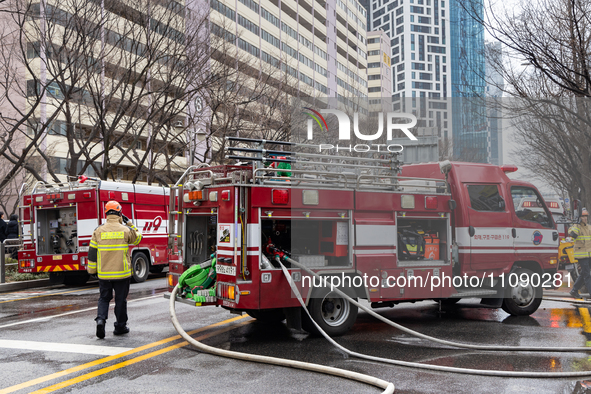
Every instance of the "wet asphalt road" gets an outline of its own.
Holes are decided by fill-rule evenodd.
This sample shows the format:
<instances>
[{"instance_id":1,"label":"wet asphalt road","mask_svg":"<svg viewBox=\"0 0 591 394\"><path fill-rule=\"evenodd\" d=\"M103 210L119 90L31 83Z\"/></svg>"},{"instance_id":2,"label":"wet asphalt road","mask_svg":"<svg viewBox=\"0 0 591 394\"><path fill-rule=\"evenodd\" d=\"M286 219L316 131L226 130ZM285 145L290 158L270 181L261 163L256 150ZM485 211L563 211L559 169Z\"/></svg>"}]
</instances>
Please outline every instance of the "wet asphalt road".
<instances>
[{"instance_id":1,"label":"wet asphalt road","mask_svg":"<svg viewBox=\"0 0 591 394\"><path fill-rule=\"evenodd\" d=\"M80 288L56 287L0 294L0 393L15 392L136 393L379 393L378 389L344 379L291 369L224 359L195 351L178 339L168 317L168 301L162 297L166 285L164 277L152 276L146 283L132 284L128 306L131 334L117 337L111 334L113 319L109 319L106 339L98 340L94 335L94 321L98 291L96 283ZM220 308L196 308L179 303L176 310L185 330L202 330L193 335L208 344L226 349L312 362L369 374L394 383L397 393L518 393L530 392L567 393L591 393L591 383L574 379L556 379L499 378L425 371L353 359L333 347L324 339L287 329L284 324L266 325L247 317L240 318ZM482 344L518 346L585 346L587 340L591 341L591 306L546 300L532 317L513 318L501 310L479 308L478 300L462 300L458 305L440 314L434 302L399 305L392 309L377 309L380 314L417 331L443 339ZM591 371L591 353L498 353L457 349L418 339L387 326L361 312L351 333L337 339L340 344L361 353L401 360L468 368L525 371Z\"/></svg>"}]
</instances>

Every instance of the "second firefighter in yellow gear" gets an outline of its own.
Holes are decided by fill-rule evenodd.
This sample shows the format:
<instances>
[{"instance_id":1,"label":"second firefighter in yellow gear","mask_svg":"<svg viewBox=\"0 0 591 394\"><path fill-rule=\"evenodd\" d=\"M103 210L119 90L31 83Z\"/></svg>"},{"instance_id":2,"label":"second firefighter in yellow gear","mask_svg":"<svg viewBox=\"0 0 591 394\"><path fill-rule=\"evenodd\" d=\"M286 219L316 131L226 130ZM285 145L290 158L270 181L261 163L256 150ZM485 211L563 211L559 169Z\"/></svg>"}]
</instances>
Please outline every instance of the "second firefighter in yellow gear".
<instances>
[{"instance_id":1,"label":"second firefighter in yellow gear","mask_svg":"<svg viewBox=\"0 0 591 394\"><path fill-rule=\"evenodd\" d=\"M580 298L578 291L584 283L589 292L591 289L591 275L590 268L591 246L591 226L588 225L588 211L584 208L583 210L580 223L573 226L568 230L568 235L574 239L574 258L578 260L581 270L581 274L576 280L570 293L574 298Z\"/></svg>"}]
</instances>

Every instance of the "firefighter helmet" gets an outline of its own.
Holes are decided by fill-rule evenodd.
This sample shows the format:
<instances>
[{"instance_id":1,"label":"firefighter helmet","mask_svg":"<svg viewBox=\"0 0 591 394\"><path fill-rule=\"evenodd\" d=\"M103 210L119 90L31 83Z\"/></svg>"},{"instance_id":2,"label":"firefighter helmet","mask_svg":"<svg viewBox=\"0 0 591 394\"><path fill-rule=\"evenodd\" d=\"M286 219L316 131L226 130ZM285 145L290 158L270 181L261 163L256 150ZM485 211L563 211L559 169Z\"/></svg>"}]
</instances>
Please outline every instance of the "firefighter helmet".
<instances>
[{"instance_id":1,"label":"firefighter helmet","mask_svg":"<svg viewBox=\"0 0 591 394\"><path fill-rule=\"evenodd\" d=\"M581 216L588 216L589 214L586 208L583 208L582 211Z\"/></svg>"},{"instance_id":2,"label":"firefighter helmet","mask_svg":"<svg viewBox=\"0 0 591 394\"><path fill-rule=\"evenodd\" d=\"M106 203L105 208L105 213L108 214L116 214L120 215L122 209L120 205L117 201L110 201Z\"/></svg>"}]
</instances>

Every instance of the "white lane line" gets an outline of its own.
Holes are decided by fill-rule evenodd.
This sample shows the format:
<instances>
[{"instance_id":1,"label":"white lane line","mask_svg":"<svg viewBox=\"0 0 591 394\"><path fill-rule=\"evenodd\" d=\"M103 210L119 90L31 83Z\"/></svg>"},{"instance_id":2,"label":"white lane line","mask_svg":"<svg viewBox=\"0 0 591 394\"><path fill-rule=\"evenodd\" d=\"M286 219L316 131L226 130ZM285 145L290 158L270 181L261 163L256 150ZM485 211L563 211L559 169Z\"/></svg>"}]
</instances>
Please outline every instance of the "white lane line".
<instances>
[{"instance_id":1,"label":"white lane line","mask_svg":"<svg viewBox=\"0 0 591 394\"><path fill-rule=\"evenodd\" d=\"M0 340L0 348L4 348L39 351L52 352L60 352L86 354L108 356L114 355L131 350L132 348L87 345L62 343L39 342L33 341L9 340Z\"/></svg>"},{"instance_id":2,"label":"white lane line","mask_svg":"<svg viewBox=\"0 0 591 394\"><path fill-rule=\"evenodd\" d=\"M85 312L95 310L98 308L93 306L92 308L88 308L64 313L40 318L31 319L3 325L0 325L0 328L10 327L13 326L31 323L34 322L45 321L49 320L53 318L65 316ZM162 298L164 299L162 294L154 296L131 300L127 302L130 303L149 299L156 298ZM114 307L114 303L111 303L110 308Z\"/></svg>"}]
</instances>

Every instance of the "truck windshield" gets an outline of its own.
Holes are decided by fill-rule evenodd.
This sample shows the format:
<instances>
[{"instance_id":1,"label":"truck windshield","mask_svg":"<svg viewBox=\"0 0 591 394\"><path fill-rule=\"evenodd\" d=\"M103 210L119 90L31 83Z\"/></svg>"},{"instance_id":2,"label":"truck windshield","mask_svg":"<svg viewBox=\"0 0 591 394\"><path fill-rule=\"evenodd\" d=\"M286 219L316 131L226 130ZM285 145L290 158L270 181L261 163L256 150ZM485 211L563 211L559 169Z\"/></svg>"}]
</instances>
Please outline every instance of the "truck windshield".
<instances>
[{"instance_id":1,"label":"truck windshield","mask_svg":"<svg viewBox=\"0 0 591 394\"><path fill-rule=\"evenodd\" d=\"M531 209L528 205L522 203L525 199L530 200L535 199L537 207L544 207L543 201L534 189L523 186L512 186L511 189L512 199L515 212L518 218L524 220L541 224L544 227L553 228L553 224L549 214L545 208L541 209Z\"/></svg>"}]
</instances>

